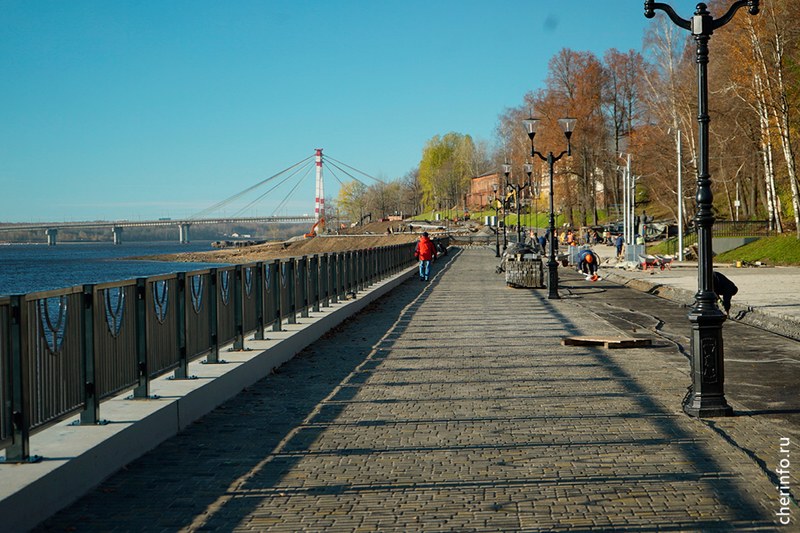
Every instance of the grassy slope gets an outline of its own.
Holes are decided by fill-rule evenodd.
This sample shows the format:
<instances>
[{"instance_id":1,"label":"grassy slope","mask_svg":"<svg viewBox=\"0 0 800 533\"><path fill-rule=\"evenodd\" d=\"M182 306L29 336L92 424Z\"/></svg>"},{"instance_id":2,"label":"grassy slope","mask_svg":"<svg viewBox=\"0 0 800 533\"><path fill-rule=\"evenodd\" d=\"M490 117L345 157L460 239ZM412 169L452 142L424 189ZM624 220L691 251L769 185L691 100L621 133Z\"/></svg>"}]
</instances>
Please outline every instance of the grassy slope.
<instances>
[{"instance_id":1,"label":"grassy slope","mask_svg":"<svg viewBox=\"0 0 800 533\"><path fill-rule=\"evenodd\" d=\"M716 256L714 261L723 262L731 262L740 261L751 262L760 261L768 264L779 265L800 265L800 242L794 233L788 233L783 235L765 238Z\"/></svg>"}]
</instances>

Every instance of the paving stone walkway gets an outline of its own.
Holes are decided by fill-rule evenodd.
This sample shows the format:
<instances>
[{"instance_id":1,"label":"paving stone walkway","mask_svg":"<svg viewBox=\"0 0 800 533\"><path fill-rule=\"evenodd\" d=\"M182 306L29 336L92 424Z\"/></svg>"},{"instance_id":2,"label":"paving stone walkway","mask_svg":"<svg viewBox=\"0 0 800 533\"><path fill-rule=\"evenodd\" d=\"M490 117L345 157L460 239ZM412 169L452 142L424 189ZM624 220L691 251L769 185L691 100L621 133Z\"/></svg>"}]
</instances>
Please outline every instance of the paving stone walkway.
<instances>
[{"instance_id":1,"label":"paving stone walkway","mask_svg":"<svg viewBox=\"0 0 800 533\"><path fill-rule=\"evenodd\" d=\"M414 278L323 338L271 375L109 479L104 485L41 525L36 531L253 532L385 532L792 531L800 512L792 505L791 525L782 527L775 513L780 510L777 491L760 467L726 437L726 427L752 444L774 450L776 464L781 459L778 436L754 418L735 418L718 426L686 417L679 409L688 379L675 362L647 349L614 350L560 345L565 335L618 334L608 323L566 300L545 300L546 291L506 289L503 277L493 273L497 261L488 249L465 249L434 265L435 277L427 284Z\"/></svg>"}]
</instances>

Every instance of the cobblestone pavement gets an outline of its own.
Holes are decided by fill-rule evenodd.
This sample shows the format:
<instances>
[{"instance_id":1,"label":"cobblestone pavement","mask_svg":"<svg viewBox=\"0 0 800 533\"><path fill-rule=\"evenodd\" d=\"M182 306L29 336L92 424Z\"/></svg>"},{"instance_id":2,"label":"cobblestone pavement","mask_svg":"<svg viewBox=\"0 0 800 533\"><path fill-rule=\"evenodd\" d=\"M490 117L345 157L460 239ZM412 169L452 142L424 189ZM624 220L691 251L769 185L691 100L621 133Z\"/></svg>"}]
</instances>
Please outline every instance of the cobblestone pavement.
<instances>
[{"instance_id":1,"label":"cobblestone pavement","mask_svg":"<svg viewBox=\"0 0 800 533\"><path fill-rule=\"evenodd\" d=\"M115 475L86 497L41 525L36 531L253 532L325 532L706 531L790 531L800 513L794 505L788 510L793 525L781 526L776 515L781 507L776 489L756 463L726 435L725 427L754 446L773 450L776 463L781 460L779 434L752 417L731 419L720 427L689 418L679 411L687 380L674 360L647 349L612 350L560 345L563 336L618 332L607 322L566 300L545 300L546 291L507 289L489 249L467 249L435 264L432 282L409 281L316 343L271 375Z\"/></svg>"}]
</instances>

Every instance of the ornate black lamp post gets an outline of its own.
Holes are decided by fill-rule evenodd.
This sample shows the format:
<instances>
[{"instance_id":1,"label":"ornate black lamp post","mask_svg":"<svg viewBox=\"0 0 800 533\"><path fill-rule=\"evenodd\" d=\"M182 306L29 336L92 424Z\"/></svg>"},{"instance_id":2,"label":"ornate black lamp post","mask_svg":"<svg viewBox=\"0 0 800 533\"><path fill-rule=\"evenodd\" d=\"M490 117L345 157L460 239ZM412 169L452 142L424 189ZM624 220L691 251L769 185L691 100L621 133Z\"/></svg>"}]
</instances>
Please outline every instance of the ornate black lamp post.
<instances>
[{"instance_id":1,"label":"ornate black lamp post","mask_svg":"<svg viewBox=\"0 0 800 533\"><path fill-rule=\"evenodd\" d=\"M548 276L548 299L560 299L558 292L558 278L557 263L555 257L555 218L553 198L553 167L555 162L559 160L565 155L571 155L571 149L570 138L577 120L573 118L566 118L557 120L568 142L568 149L555 156L552 151L546 157L534 149L534 138L540 122L539 118L530 118L522 121L531 142L531 157L537 156L548 163L549 169L549 228L548 251L549 257L547 262Z\"/></svg>"},{"instance_id":2,"label":"ornate black lamp post","mask_svg":"<svg viewBox=\"0 0 800 533\"><path fill-rule=\"evenodd\" d=\"M506 187L510 191L515 191L517 221L517 242L522 244L522 229L520 209L521 199L521 191L530 186L530 177L531 173L528 167L532 167L527 163L524 167L528 177L528 182L524 184L518 184L507 183Z\"/></svg>"},{"instance_id":3,"label":"ornate black lamp post","mask_svg":"<svg viewBox=\"0 0 800 533\"><path fill-rule=\"evenodd\" d=\"M534 227L538 227L538 202L540 194L541 183L539 177L535 180L532 179L532 175L534 168L533 164L529 163L522 165L528 177L528 183L532 195L530 205L535 206ZM529 206L529 222L531 212Z\"/></svg>"},{"instance_id":4,"label":"ornate black lamp post","mask_svg":"<svg viewBox=\"0 0 800 533\"><path fill-rule=\"evenodd\" d=\"M508 244L507 239L506 223L507 213L507 203L508 201L507 196L504 196L503 201L503 211L504 215L503 224L503 252L507 249ZM505 179L506 188L508 188L509 181L509 177L511 170L511 165L505 162L502 166Z\"/></svg>"},{"instance_id":5,"label":"ornate black lamp post","mask_svg":"<svg viewBox=\"0 0 800 533\"><path fill-rule=\"evenodd\" d=\"M688 316L692 329L691 351L692 355L692 390L683 406L684 412L694 417L715 417L732 415L732 408L727 404L724 394L724 355L722 333L722 324L726 318L717 305L717 298L713 290L712 228L714 221L712 210L713 196L709 171L709 121L707 95L708 42L713 32L731 20L739 8L748 6L751 16L759 13L759 0L737 0L724 16L714 20L704 3L697 4L696 11L690 20L681 19L669 5L645 0L645 16L650 19L655 15L654 10L663 10L675 24L682 28L690 30L696 42L696 54L698 97L698 113L697 118L699 125L696 205L697 210L694 218L698 237L698 290L694 309Z\"/></svg>"},{"instance_id":6,"label":"ornate black lamp post","mask_svg":"<svg viewBox=\"0 0 800 533\"><path fill-rule=\"evenodd\" d=\"M499 216L497 195L498 185L496 184L492 184L492 188L494 192L494 206L496 213L496 224L499 224ZM499 240L499 225L495 228L496 242L496 257L499 258L501 257L500 253Z\"/></svg>"}]
</instances>

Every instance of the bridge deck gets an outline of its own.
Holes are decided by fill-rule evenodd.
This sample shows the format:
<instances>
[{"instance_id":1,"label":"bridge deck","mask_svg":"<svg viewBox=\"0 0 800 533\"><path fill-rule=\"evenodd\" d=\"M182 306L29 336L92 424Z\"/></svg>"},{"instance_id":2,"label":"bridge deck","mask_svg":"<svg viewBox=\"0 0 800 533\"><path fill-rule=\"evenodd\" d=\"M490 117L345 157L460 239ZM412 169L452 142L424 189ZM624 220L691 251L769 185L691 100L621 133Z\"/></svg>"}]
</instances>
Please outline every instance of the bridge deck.
<instances>
[{"instance_id":1,"label":"bridge deck","mask_svg":"<svg viewBox=\"0 0 800 533\"><path fill-rule=\"evenodd\" d=\"M708 425L681 415L679 403L688 382L685 359L646 348L618 350L560 345L562 337L591 334L618 335L617 329L568 300L545 301L546 291L505 289L504 279L493 272L497 261L487 249L468 249L434 265L435 277L427 285L413 278L316 343L280 369L107 480L98 489L42 524L36 531L289 531L560 531L751 530L776 526L776 489L753 462ZM766 433L755 419L741 418L724 427L731 439L743 435L753 448L775 448L778 436Z\"/></svg>"}]
</instances>

